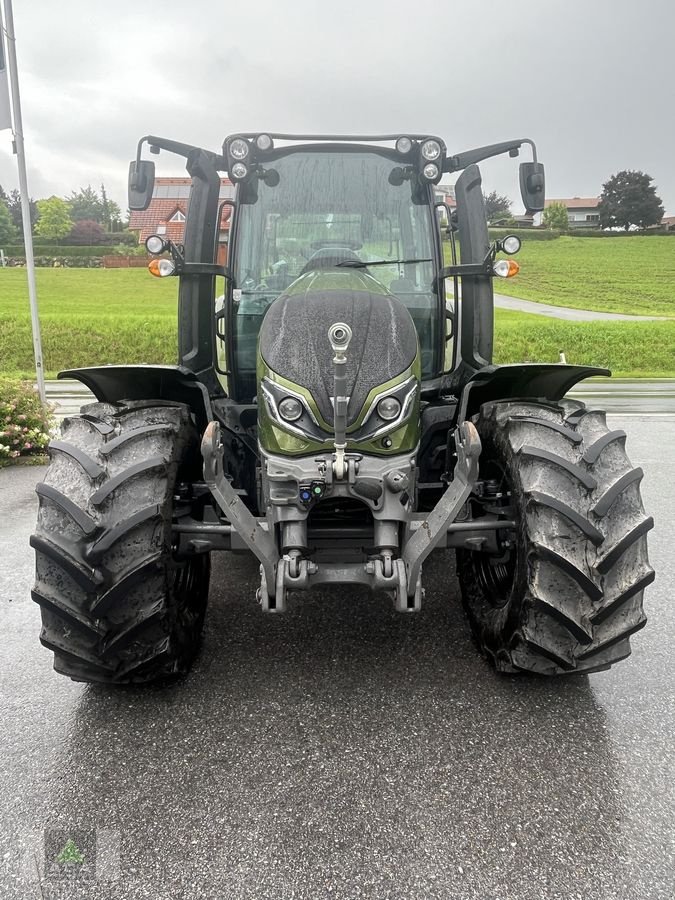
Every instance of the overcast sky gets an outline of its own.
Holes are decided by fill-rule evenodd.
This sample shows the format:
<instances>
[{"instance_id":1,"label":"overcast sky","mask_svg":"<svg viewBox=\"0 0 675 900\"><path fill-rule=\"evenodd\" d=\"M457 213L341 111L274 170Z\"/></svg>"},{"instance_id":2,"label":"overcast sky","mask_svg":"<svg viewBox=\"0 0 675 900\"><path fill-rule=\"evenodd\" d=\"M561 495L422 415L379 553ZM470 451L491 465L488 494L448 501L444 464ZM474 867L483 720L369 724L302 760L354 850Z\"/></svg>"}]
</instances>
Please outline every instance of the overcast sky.
<instances>
[{"instance_id":1,"label":"overcast sky","mask_svg":"<svg viewBox=\"0 0 675 900\"><path fill-rule=\"evenodd\" d=\"M35 199L105 182L109 195L126 208L126 171L140 135L153 133L219 150L225 134L237 131L435 133L445 137L450 153L509 138L532 137L546 166L548 197L596 196L609 176L621 169L641 169L653 176L667 213L675 215L675 3L671 0L435 0L409 3L375 0L228 0L93 2L89 0L13 0L30 191ZM484 186L518 199L517 166L508 159L482 164ZM18 184L10 131L0 132L0 183L7 192ZM157 174L183 175L180 160L161 154Z\"/></svg>"}]
</instances>

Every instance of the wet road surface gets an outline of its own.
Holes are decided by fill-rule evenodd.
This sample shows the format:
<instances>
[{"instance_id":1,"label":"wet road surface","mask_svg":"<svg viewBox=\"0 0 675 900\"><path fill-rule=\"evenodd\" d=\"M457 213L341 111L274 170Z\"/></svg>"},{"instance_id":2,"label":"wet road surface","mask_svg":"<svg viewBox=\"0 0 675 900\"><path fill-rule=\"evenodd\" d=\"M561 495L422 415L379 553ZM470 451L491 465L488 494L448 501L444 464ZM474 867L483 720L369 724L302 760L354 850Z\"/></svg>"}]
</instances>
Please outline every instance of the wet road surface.
<instances>
[{"instance_id":1,"label":"wet road surface","mask_svg":"<svg viewBox=\"0 0 675 900\"><path fill-rule=\"evenodd\" d=\"M673 748L675 721L672 649L675 636L671 526L675 504L675 416L610 418L611 425L628 431L631 460L644 468L643 497L657 524L649 545L658 580L647 591L648 626L633 638L633 656L608 672L562 680L496 677L476 653L459 605L452 553L440 553L427 567L424 611L410 618L395 614L386 600L355 591L326 590L294 603L285 617L264 617L255 605L256 565L245 556L216 558L203 650L191 676L173 687L115 690L76 684L51 671L51 654L38 644L39 610L29 597L34 555L28 545L36 508L33 489L44 468L0 470L0 897L5 898L338 898L460 898L464 900L670 900L675 893ZM51 861L68 843L85 859L71 878L54 874Z\"/></svg>"}]
</instances>

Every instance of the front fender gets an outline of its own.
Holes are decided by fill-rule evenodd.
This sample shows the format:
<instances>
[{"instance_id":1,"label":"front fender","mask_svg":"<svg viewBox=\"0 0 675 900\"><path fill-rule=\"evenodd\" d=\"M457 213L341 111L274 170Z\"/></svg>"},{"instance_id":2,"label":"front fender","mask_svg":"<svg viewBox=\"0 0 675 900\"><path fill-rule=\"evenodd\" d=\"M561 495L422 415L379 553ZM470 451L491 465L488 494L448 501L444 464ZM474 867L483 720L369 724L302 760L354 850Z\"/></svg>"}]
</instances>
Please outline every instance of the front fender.
<instances>
[{"instance_id":1,"label":"front fender","mask_svg":"<svg viewBox=\"0 0 675 900\"><path fill-rule=\"evenodd\" d=\"M476 413L484 403L496 400L517 398L559 400L578 382L589 377L611 375L609 369L561 364L532 363L526 364L492 365L484 367L474 374L464 387L460 395L460 400L458 421L464 421Z\"/></svg>"},{"instance_id":2,"label":"front fender","mask_svg":"<svg viewBox=\"0 0 675 900\"><path fill-rule=\"evenodd\" d=\"M202 432L213 418L210 399L207 389L189 369L180 366L140 365L111 365L67 370L58 373L58 379L72 378L80 381L90 389L99 401L115 403L125 400L154 400L175 401L187 404L195 415L198 427Z\"/></svg>"}]
</instances>

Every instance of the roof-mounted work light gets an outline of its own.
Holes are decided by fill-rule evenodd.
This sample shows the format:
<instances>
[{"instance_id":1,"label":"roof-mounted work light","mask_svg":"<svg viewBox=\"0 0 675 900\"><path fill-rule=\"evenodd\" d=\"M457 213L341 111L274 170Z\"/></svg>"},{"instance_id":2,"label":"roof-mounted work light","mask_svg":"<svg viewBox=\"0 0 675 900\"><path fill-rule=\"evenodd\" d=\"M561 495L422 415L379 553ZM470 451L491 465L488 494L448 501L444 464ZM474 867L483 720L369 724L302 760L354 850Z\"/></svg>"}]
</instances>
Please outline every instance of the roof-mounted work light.
<instances>
[{"instance_id":1,"label":"roof-mounted work light","mask_svg":"<svg viewBox=\"0 0 675 900\"><path fill-rule=\"evenodd\" d=\"M437 184L441 179L445 154L445 146L439 139L429 138L424 140L418 145L419 149L418 163L421 176L423 180L430 183Z\"/></svg>"},{"instance_id":2,"label":"roof-mounted work light","mask_svg":"<svg viewBox=\"0 0 675 900\"><path fill-rule=\"evenodd\" d=\"M249 141L242 137L235 136L228 141L225 146L225 153L228 165L228 173L233 182L240 182L246 180L250 175L252 171L253 155L253 148Z\"/></svg>"}]
</instances>

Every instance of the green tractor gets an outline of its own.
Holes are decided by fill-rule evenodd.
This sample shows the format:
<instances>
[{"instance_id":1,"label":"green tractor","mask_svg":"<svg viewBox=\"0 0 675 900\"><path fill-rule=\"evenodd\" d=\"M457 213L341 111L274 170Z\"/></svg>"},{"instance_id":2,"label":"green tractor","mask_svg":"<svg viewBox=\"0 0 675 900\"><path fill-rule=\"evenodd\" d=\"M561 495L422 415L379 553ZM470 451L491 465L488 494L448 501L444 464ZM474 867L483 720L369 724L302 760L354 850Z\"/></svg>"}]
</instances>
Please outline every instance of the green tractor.
<instances>
[{"instance_id":1,"label":"green tractor","mask_svg":"<svg viewBox=\"0 0 675 900\"><path fill-rule=\"evenodd\" d=\"M99 400L63 422L62 437L50 443L50 464L39 494L34 599L42 607L42 643L54 652L55 670L79 681L122 683L147 681L186 672L198 650L209 586L211 552L253 553L261 567L256 599L266 613L283 613L289 597L325 584L360 585L386 593L401 613L417 613L424 603L424 562L435 548L455 548L462 598L477 644L498 671L552 675L602 670L630 654L629 637L644 625L643 590L653 579L645 540L653 521L645 515L639 490L642 474L625 457L625 432L608 429L604 413L564 397L574 383L607 370L563 364L493 365L493 278L516 272L517 236L489 243L478 161L529 147L534 161L520 164L520 195L531 212L544 207L544 171L531 140L514 140L450 156L442 139L430 135L326 136L240 133L225 139L222 155L152 135L141 139L129 176L129 207L146 210L153 194L154 164L141 158L144 145L184 156L192 184L183 245L154 234L147 242L153 274L179 278L179 364L175 366L106 366L61 372L87 385ZM459 172L453 209L437 188L443 173ZM218 261L221 222L230 215L227 266ZM234 197L221 197L221 172L235 185ZM443 236L451 249L450 266L444 261Z\"/></svg>"}]
</instances>

